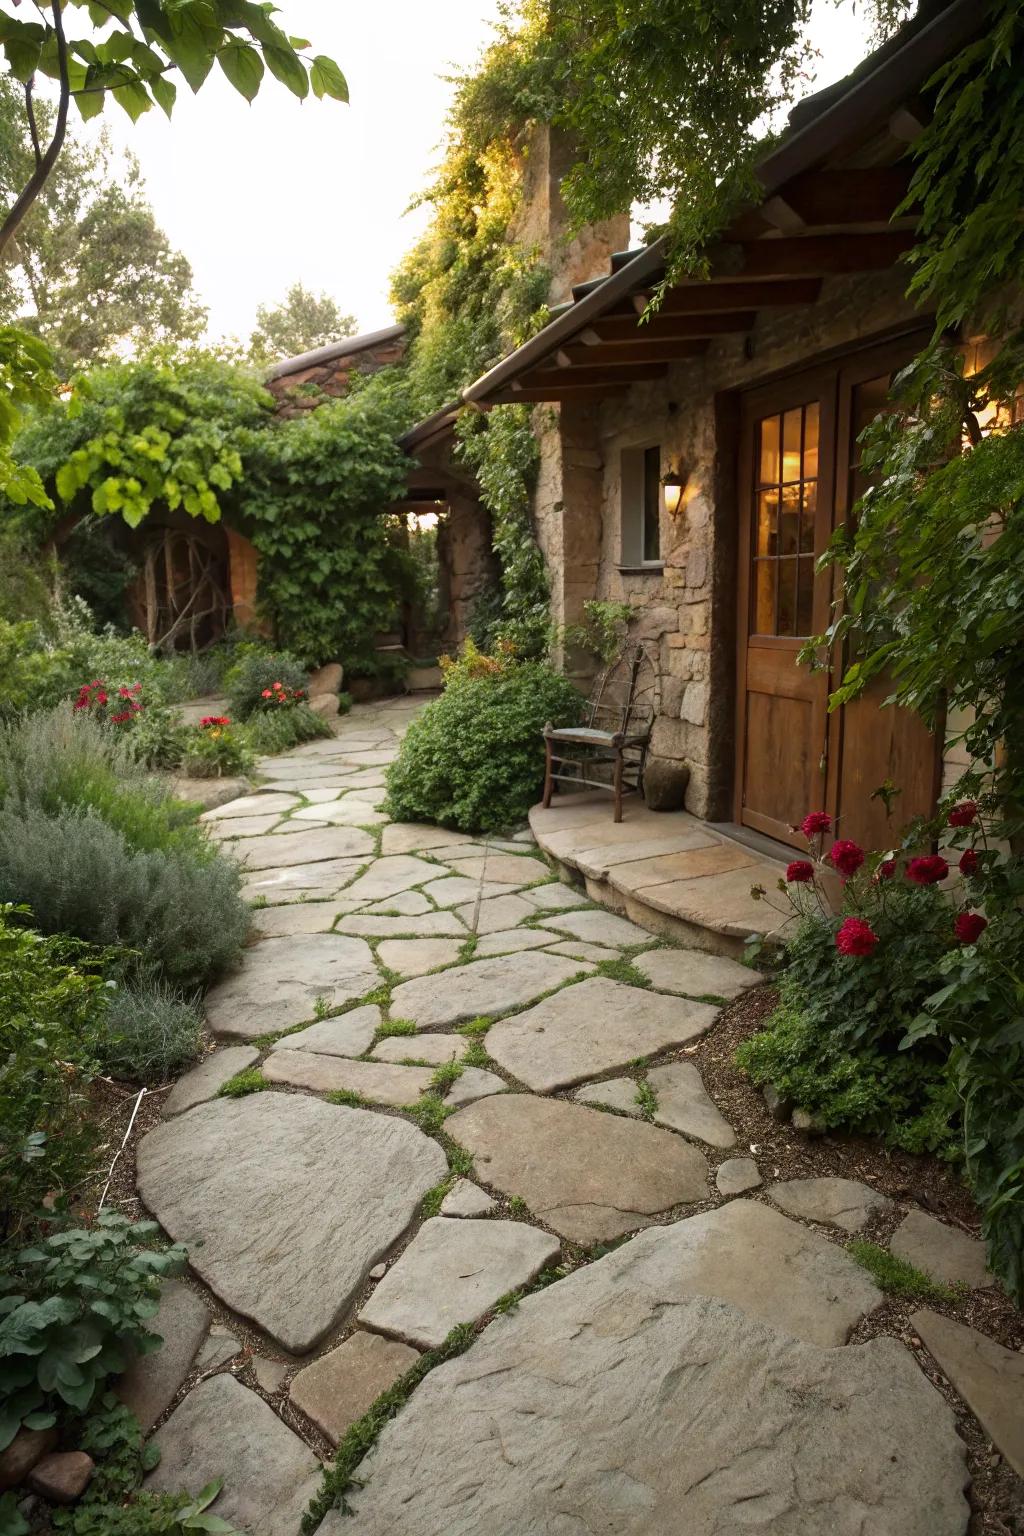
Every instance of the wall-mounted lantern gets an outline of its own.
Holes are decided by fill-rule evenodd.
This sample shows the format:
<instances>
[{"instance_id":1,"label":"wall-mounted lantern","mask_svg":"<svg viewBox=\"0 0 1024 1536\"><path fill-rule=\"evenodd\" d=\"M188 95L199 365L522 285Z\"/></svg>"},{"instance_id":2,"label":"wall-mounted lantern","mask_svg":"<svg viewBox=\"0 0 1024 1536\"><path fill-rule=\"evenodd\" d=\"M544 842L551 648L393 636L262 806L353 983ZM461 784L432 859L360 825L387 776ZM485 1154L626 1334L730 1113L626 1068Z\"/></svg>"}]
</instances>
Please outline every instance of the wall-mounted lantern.
<instances>
[{"instance_id":1,"label":"wall-mounted lantern","mask_svg":"<svg viewBox=\"0 0 1024 1536\"><path fill-rule=\"evenodd\" d=\"M669 515L674 516L679 512L686 481L679 473L670 472L663 477L662 481L663 503L665 510Z\"/></svg>"}]
</instances>

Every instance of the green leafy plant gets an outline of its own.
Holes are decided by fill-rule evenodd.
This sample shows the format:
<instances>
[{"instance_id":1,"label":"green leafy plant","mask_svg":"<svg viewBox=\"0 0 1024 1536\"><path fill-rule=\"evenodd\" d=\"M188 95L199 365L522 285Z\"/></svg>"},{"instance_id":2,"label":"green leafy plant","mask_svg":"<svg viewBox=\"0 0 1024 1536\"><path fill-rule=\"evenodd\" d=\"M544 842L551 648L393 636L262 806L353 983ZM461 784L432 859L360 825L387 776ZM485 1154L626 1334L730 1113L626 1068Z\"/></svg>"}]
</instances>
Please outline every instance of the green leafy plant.
<instances>
[{"instance_id":1,"label":"green leafy plant","mask_svg":"<svg viewBox=\"0 0 1024 1536\"><path fill-rule=\"evenodd\" d=\"M210 1511L210 1506L222 1491L222 1479L216 1479L205 1486L196 1497L186 1493L166 1494L138 1493L126 1504L99 1504L89 1501L59 1519L58 1529L68 1532L70 1536L180 1536L193 1531L218 1533L222 1536L243 1536L235 1527Z\"/></svg>"},{"instance_id":2,"label":"green leafy plant","mask_svg":"<svg viewBox=\"0 0 1024 1536\"><path fill-rule=\"evenodd\" d=\"M224 1083L217 1092L219 1097L237 1098L263 1091L270 1086L259 1067L251 1067L241 1071Z\"/></svg>"},{"instance_id":3,"label":"green leafy plant","mask_svg":"<svg viewBox=\"0 0 1024 1536\"><path fill-rule=\"evenodd\" d=\"M140 1082L164 1082L194 1061L200 1053L203 1019L199 1004L166 984L146 978L122 983L109 991L103 1027L96 1039L95 1049L97 1058L106 1072Z\"/></svg>"},{"instance_id":4,"label":"green leafy plant","mask_svg":"<svg viewBox=\"0 0 1024 1536\"><path fill-rule=\"evenodd\" d=\"M437 1094L427 1090L416 1103L403 1106L403 1112L416 1123L425 1134L436 1135L442 1130L445 1120L455 1111L445 1105Z\"/></svg>"},{"instance_id":5,"label":"green leafy plant","mask_svg":"<svg viewBox=\"0 0 1024 1536\"><path fill-rule=\"evenodd\" d=\"M312 740L330 738L333 734L330 721L304 703L297 703L292 707L271 712L257 713L249 717L244 730L246 743L251 751L260 755L270 755L289 751L293 747Z\"/></svg>"},{"instance_id":6,"label":"green leafy plant","mask_svg":"<svg viewBox=\"0 0 1024 1536\"><path fill-rule=\"evenodd\" d=\"M92 1227L60 1230L13 1255L0 1278L0 1358L5 1361L0 1399L0 1449L8 1445L21 1426L39 1429L53 1424L66 1409L86 1412L109 1378L125 1370L133 1356L150 1352L162 1341L144 1326L157 1313L161 1280L182 1270L186 1252L178 1245L161 1252L151 1246L159 1228L152 1222L132 1223L118 1213L101 1212Z\"/></svg>"},{"instance_id":7,"label":"green leafy plant","mask_svg":"<svg viewBox=\"0 0 1024 1536\"><path fill-rule=\"evenodd\" d=\"M245 775L254 766L254 756L245 733L232 727L231 719L226 716L209 716L203 718L195 728L188 733L181 767L186 776L202 778Z\"/></svg>"},{"instance_id":8,"label":"green leafy plant","mask_svg":"<svg viewBox=\"0 0 1024 1536\"><path fill-rule=\"evenodd\" d=\"M183 722L179 712L158 704L147 704L143 712L135 721L125 743L125 750L134 762L147 769L170 770L180 768L191 734Z\"/></svg>"},{"instance_id":9,"label":"green leafy plant","mask_svg":"<svg viewBox=\"0 0 1024 1536\"><path fill-rule=\"evenodd\" d=\"M645 1079L637 1083L635 1098L635 1102L639 1109L641 1118L652 1121L658 1107L657 1095L647 1080Z\"/></svg>"},{"instance_id":10,"label":"green leafy plant","mask_svg":"<svg viewBox=\"0 0 1024 1536\"><path fill-rule=\"evenodd\" d=\"M550 719L568 725L581 719L582 699L570 683L541 662L517 661L508 656L486 659L469 646L460 660L447 666L444 694L426 707L408 729L397 761L387 770L388 808L397 820L434 822L468 831L497 831L519 823L539 797L543 780L543 724Z\"/></svg>"},{"instance_id":11,"label":"green leafy plant","mask_svg":"<svg viewBox=\"0 0 1024 1536\"><path fill-rule=\"evenodd\" d=\"M390 1019L382 1021L377 1030L377 1038L381 1039L396 1036L412 1036L418 1033L414 1021L402 1019Z\"/></svg>"},{"instance_id":12,"label":"green leafy plant","mask_svg":"<svg viewBox=\"0 0 1024 1536\"><path fill-rule=\"evenodd\" d=\"M296 658L284 652L266 652L254 647L245 646L236 662L224 678L232 712L242 721L260 713L281 708L280 699L288 709L306 694L309 672Z\"/></svg>"},{"instance_id":13,"label":"green leafy plant","mask_svg":"<svg viewBox=\"0 0 1024 1536\"><path fill-rule=\"evenodd\" d=\"M569 646L575 646L594 655L604 665L610 664L620 654L626 639L629 624L637 611L633 605L625 602L590 600L583 603L584 623L566 627L563 633L563 642Z\"/></svg>"},{"instance_id":14,"label":"green leafy plant","mask_svg":"<svg viewBox=\"0 0 1024 1536\"><path fill-rule=\"evenodd\" d=\"M935 1282L916 1267L875 1243L865 1239L855 1239L847 1244L847 1250L856 1261L871 1274L879 1288L888 1294L908 1301L948 1303L957 1300L957 1293L953 1288Z\"/></svg>"}]
</instances>

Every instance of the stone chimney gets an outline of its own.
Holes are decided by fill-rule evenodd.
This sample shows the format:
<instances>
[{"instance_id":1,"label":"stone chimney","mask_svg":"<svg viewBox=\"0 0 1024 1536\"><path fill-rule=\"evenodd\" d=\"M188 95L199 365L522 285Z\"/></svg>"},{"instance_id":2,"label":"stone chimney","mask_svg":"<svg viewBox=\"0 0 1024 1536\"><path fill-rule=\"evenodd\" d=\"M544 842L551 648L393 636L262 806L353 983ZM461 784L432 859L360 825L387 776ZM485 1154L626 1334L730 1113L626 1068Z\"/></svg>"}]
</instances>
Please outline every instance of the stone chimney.
<instances>
[{"instance_id":1,"label":"stone chimney","mask_svg":"<svg viewBox=\"0 0 1024 1536\"><path fill-rule=\"evenodd\" d=\"M560 130L541 124L530 131L523 153L524 169L523 207L512 229L513 238L528 247L536 247L553 274L547 302L554 307L570 298L573 285L609 275L611 253L628 247L630 224L628 212L572 233L560 185L576 159L570 140Z\"/></svg>"}]
</instances>

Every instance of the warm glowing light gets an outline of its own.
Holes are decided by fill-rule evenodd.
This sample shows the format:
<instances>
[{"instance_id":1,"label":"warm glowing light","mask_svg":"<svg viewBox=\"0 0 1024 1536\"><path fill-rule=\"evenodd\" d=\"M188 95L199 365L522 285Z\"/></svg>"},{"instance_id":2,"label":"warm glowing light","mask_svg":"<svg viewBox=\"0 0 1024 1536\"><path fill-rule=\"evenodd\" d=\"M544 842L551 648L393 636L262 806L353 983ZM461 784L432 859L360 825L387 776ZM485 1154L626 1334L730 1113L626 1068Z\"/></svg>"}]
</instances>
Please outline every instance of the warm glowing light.
<instances>
[{"instance_id":1,"label":"warm glowing light","mask_svg":"<svg viewBox=\"0 0 1024 1536\"><path fill-rule=\"evenodd\" d=\"M686 481L679 475L674 473L670 473L665 475L662 481L664 508L669 515L675 515L679 510Z\"/></svg>"}]
</instances>

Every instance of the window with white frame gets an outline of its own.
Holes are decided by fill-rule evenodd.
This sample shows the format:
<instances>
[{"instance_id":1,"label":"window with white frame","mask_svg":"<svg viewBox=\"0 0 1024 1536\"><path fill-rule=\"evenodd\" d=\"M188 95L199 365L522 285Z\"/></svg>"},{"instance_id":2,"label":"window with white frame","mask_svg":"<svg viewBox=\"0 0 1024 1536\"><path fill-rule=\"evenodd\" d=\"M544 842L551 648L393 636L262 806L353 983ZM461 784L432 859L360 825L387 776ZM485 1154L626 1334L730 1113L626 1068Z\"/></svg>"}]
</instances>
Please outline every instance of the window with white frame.
<instances>
[{"instance_id":1,"label":"window with white frame","mask_svg":"<svg viewBox=\"0 0 1024 1536\"><path fill-rule=\"evenodd\" d=\"M660 444L622 449L621 460L621 565L629 567L660 566L661 456Z\"/></svg>"}]
</instances>

